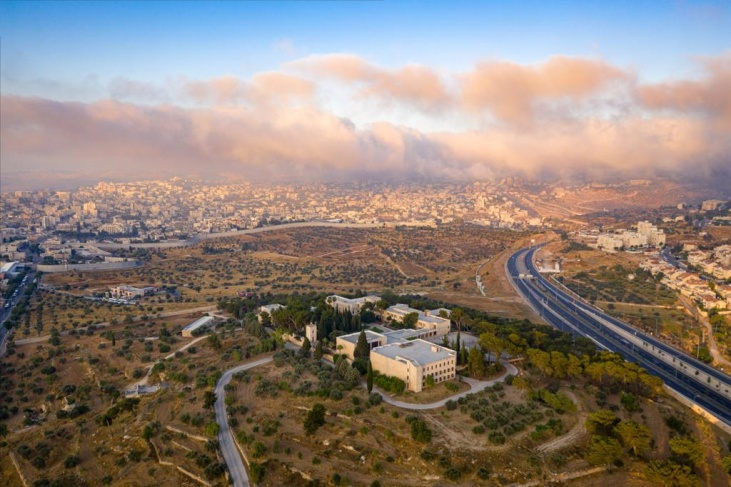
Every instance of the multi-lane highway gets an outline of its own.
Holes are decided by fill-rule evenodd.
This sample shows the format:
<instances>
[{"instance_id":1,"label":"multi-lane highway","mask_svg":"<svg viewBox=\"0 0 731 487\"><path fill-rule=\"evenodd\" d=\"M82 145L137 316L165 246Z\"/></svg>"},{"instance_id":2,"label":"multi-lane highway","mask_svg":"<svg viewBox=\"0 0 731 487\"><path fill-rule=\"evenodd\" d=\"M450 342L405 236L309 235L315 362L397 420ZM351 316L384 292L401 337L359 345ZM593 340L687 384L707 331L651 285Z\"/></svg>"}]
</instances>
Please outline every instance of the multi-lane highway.
<instances>
[{"instance_id":1,"label":"multi-lane highway","mask_svg":"<svg viewBox=\"0 0 731 487\"><path fill-rule=\"evenodd\" d=\"M601 348L619 353L627 360L639 364L649 372L663 379L667 386L691 400L711 414L731 426L731 377L660 341L603 312L560 288L539 274L533 260L537 247L519 250L506 261L506 273L513 286L535 311L546 321L560 330L591 339Z\"/></svg>"},{"instance_id":2,"label":"multi-lane highway","mask_svg":"<svg viewBox=\"0 0 731 487\"><path fill-rule=\"evenodd\" d=\"M35 278L35 271L31 270L25 276L22 281L0 310L0 357L4 356L6 347L6 342L11 331L5 327L5 323L12 313L14 306L20 301L24 295L28 286L32 283Z\"/></svg>"}]
</instances>

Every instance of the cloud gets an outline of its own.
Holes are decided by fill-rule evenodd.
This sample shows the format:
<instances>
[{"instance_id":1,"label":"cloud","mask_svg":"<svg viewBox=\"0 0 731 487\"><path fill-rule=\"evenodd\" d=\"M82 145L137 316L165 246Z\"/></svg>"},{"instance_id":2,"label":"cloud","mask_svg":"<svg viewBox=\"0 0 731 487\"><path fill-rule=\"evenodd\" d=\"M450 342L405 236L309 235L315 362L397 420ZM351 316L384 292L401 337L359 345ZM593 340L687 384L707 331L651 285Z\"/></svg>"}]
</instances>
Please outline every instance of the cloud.
<instances>
[{"instance_id":1,"label":"cloud","mask_svg":"<svg viewBox=\"0 0 731 487\"><path fill-rule=\"evenodd\" d=\"M285 68L307 72L319 78L333 78L340 81L357 85L362 96L379 98L385 100L407 103L426 110L437 110L445 106L451 98L441 78L435 70L425 66L411 64L398 69L390 70L369 63L357 56L344 54L329 54L308 57L285 64Z\"/></svg>"},{"instance_id":2,"label":"cloud","mask_svg":"<svg viewBox=\"0 0 731 487\"><path fill-rule=\"evenodd\" d=\"M482 63L466 74L440 75L435 69L410 65L395 69L378 68L356 56L332 55L306 58L284 66L283 71L257 73L248 79L227 76L201 81L178 78L169 82L170 99L187 101L181 106L170 104L141 104L144 100L162 98L156 87L119 78L112 83L114 93L135 101L107 100L85 103L6 95L2 97L3 172L63 170L112 173L116 176L135 177L140 174L207 176L230 172L251 178L332 179L406 177L453 179L487 178L515 175L545 179L580 176L598 180L665 175L710 175L731 168L731 109L726 87L731 86L731 55L702 59L702 77L657 84L638 84L634 74L600 61L555 57L533 67L504 62ZM425 120L455 118L458 122L479 119L479 123L463 123L470 130L425 130L401 125L394 120L372 119L356 125L350 108L353 92L340 93L337 104L329 100L325 111L321 98L332 81L355 86L357 99L368 97L419 107Z\"/></svg>"},{"instance_id":3,"label":"cloud","mask_svg":"<svg viewBox=\"0 0 731 487\"><path fill-rule=\"evenodd\" d=\"M698 80L682 80L670 82L642 85L637 88L640 101L645 107L656 110L670 110L681 114L706 116L727 129L731 129L731 51L722 56L700 59L699 63L703 70L705 76Z\"/></svg>"},{"instance_id":4,"label":"cloud","mask_svg":"<svg viewBox=\"0 0 731 487\"><path fill-rule=\"evenodd\" d=\"M571 120L517 130L508 126L493 126L477 131L426 133L381 121L358 129L350 121L312 107L279 107L253 108L237 106L191 109L168 106L149 107L109 100L92 103L64 103L41 99L6 96L2 100L2 130L5 170L50 170L54 169L89 170L113 168L118 176L132 176L153 169L163 175L195 175L211 177L232 171L251 178L280 177L334 180L356 177L427 177L445 179L485 178L519 174L527 177L554 179L579 175L599 180L662 174L707 173L730 166L731 138L699 119L675 116L631 117L616 122L595 117L578 124Z\"/></svg>"},{"instance_id":5,"label":"cloud","mask_svg":"<svg viewBox=\"0 0 731 487\"><path fill-rule=\"evenodd\" d=\"M110 81L108 88L111 97L115 99L131 99L139 101L153 101L158 102L162 100L169 100L168 91L151 83L134 80L122 77L116 77Z\"/></svg>"},{"instance_id":6,"label":"cloud","mask_svg":"<svg viewBox=\"0 0 731 487\"><path fill-rule=\"evenodd\" d=\"M202 105L234 105L245 103L256 105L278 103L289 104L301 101L308 101L314 96L315 86L311 81L280 72L266 72L255 74L249 82L234 76L225 76L204 81L194 81L184 80L180 82L183 95Z\"/></svg>"},{"instance_id":7,"label":"cloud","mask_svg":"<svg viewBox=\"0 0 731 487\"><path fill-rule=\"evenodd\" d=\"M556 56L537 66L527 66L505 61L495 61L480 63L470 72L460 78L462 104L468 110L474 112L488 111L498 120L514 124L527 124L533 121L541 102L553 102L566 100L570 103L576 103L589 96L597 93L613 81L630 78L630 74L603 62L594 60Z\"/></svg>"}]
</instances>

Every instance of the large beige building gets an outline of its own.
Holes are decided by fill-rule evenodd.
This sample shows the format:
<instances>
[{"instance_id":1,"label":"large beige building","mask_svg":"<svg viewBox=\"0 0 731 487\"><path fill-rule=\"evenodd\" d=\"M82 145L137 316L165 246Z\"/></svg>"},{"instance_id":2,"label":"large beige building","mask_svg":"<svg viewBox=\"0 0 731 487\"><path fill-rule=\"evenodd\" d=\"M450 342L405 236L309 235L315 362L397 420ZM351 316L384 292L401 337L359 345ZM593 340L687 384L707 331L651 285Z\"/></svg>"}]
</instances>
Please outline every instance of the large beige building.
<instances>
[{"instance_id":1,"label":"large beige building","mask_svg":"<svg viewBox=\"0 0 731 487\"><path fill-rule=\"evenodd\" d=\"M428 342L418 337L428 335L428 330L415 330L405 329L381 333L376 333L366 329L365 334L370 352L370 360L374 370L382 374L395 377L404 381L408 390L419 392L423 389L427 377L431 375L437 383L454 378L456 373L456 352L445 347ZM354 357L354 351L357 344L360 332L337 337L336 342L339 353L346 355L352 361Z\"/></svg>"},{"instance_id":2,"label":"large beige building","mask_svg":"<svg viewBox=\"0 0 731 487\"><path fill-rule=\"evenodd\" d=\"M644 235L647 239L647 244L653 246L659 247L665 245L666 241L666 236L663 230L659 229L647 221L638 222L637 231L640 235Z\"/></svg>"},{"instance_id":3,"label":"large beige building","mask_svg":"<svg viewBox=\"0 0 731 487\"><path fill-rule=\"evenodd\" d=\"M416 328L431 331L425 337L443 336L449 334L451 327L451 323L449 319L432 315L410 307L404 304L397 304L390 307L384 311L384 316L401 322L407 314L416 313L418 317ZM440 310L434 310L438 312Z\"/></svg>"},{"instance_id":4,"label":"large beige building","mask_svg":"<svg viewBox=\"0 0 731 487\"><path fill-rule=\"evenodd\" d=\"M424 387L428 376L432 376L437 383L454 378L456 373L456 351L419 339L410 341L390 344L377 347L371 351L370 358L373 369L382 374L398 378L406 382L406 389L415 392L420 392Z\"/></svg>"},{"instance_id":5,"label":"large beige building","mask_svg":"<svg viewBox=\"0 0 731 487\"><path fill-rule=\"evenodd\" d=\"M338 353L346 355L350 360L354 360L354 351L359 338L360 332L350 334L336 337L336 346ZM372 331L367 330L364 332L370 351L377 347L385 345L388 343L388 338L386 334L377 333Z\"/></svg>"}]
</instances>

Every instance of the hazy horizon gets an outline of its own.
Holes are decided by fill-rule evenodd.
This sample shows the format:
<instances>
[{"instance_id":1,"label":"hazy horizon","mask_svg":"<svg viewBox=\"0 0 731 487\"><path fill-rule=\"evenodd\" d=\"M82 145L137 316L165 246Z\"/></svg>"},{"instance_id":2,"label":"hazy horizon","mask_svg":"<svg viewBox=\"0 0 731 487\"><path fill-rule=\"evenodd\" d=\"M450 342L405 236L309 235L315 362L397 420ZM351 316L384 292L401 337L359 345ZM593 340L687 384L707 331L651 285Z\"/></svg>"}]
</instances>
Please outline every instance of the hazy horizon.
<instances>
[{"instance_id":1,"label":"hazy horizon","mask_svg":"<svg viewBox=\"0 0 731 487\"><path fill-rule=\"evenodd\" d=\"M178 176L214 179L231 174L248 179L342 181L354 178L419 178L461 181L519 176L534 180L576 179L606 181L636 178L687 177L716 183L728 181L731 164L731 34L728 2L625 2L609 8L570 2L523 7L479 2L419 4L417 9L402 2L205 3L168 3L6 2L0 5L2 40L2 190L74 186L104 180L120 181Z\"/></svg>"}]
</instances>

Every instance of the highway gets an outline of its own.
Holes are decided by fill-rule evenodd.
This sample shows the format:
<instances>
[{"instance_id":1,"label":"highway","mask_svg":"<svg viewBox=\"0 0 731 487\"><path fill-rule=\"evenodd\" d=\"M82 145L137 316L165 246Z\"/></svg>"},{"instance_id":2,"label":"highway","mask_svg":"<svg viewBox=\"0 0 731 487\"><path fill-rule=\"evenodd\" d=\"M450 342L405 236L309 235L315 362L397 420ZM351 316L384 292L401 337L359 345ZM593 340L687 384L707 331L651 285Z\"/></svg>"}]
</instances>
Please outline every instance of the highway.
<instances>
[{"instance_id":1,"label":"highway","mask_svg":"<svg viewBox=\"0 0 731 487\"><path fill-rule=\"evenodd\" d=\"M562 331L589 338L602 349L616 352L632 363L636 363L664 381L667 386L689 399L726 424L731 425L731 377L646 334L586 303L576 296L564 291L539 274L532 259L537 247L517 251L506 261L506 273L511 283L522 297L545 321Z\"/></svg>"},{"instance_id":2,"label":"highway","mask_svg":"<svg viewBox=\"0 0 731 487\"><path fill-rule=\"evenodd\" d=\"M220 427L218 437L220 448L227 466L232 484L236 487L249 487L249 478L240 453L237 447L231 430L229 426L226 412L225 397L225 387L230 381L234 374L263 364L272 361L272 357L267 357L252 362L235 367L224 372L218 381L215 388L216 400L214 406L216 420Z\"/></svg>"},{"instance_id":3,"label":"highway","mask_svg":"<svg viewBox=\"0 0 731 487\"><path fill-rule=\"evenodd\" d=\"M11 296L4 306L0 310L0 357L4 356L6 349L6 342L11 331L5 327L5 323L10 316L15 306L23 297L29 284L31 284L35 278L35 271L30 270L16 289L15 293Z\"/></svg>"}]
</instances>

